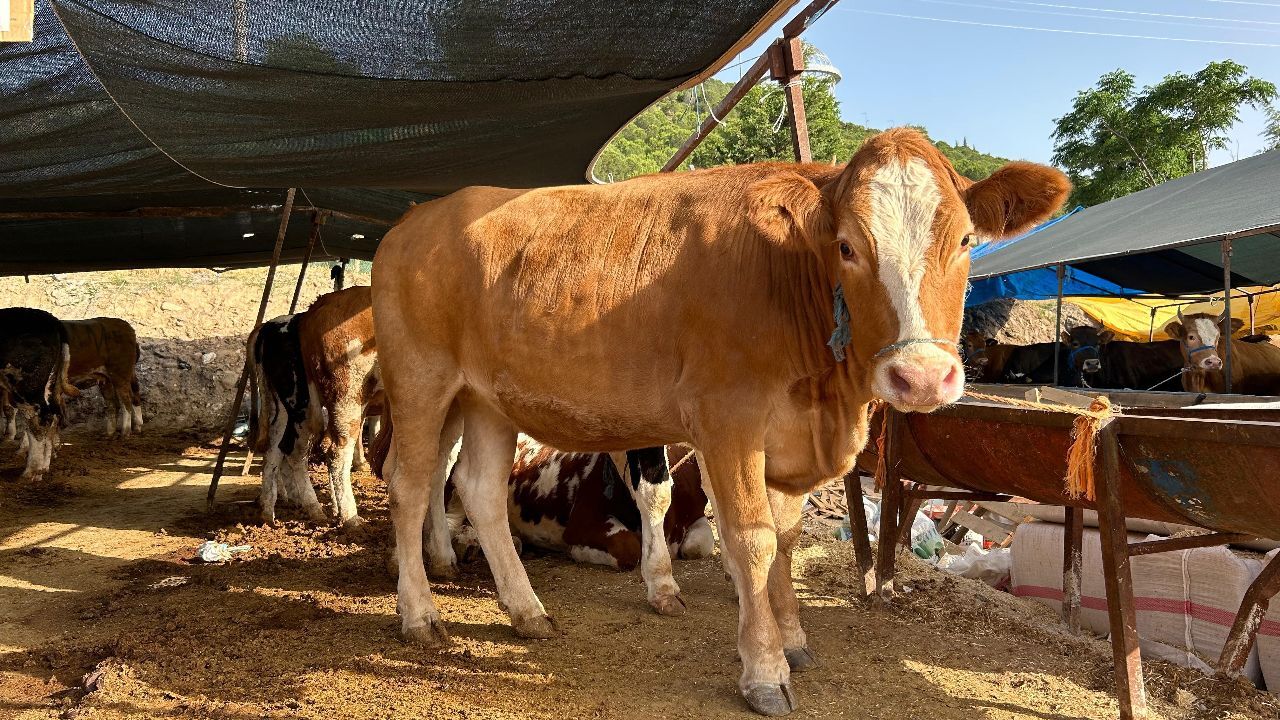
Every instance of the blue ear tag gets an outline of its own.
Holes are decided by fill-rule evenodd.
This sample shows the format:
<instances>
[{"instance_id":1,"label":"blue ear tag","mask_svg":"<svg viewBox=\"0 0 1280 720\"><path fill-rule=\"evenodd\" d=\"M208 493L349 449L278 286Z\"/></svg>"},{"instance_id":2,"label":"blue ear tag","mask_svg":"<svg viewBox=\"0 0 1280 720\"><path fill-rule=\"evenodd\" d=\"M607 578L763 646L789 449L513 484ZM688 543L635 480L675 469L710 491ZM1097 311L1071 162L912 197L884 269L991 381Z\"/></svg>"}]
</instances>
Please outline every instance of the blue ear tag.
<instances>
[{"instance_id":1,"label":"blue ear tag","mask_svg":"<svg viewBox=\"0 0 1280 720\"><path fill-rule=\"evenodd\" d=\"M837 362L844 362L846 355L844 349L851 343L850 313L845 301L842 286L837 284L833 293L833 311L835 328L827 344L831 349Z\"/></svg>"}]
</instances>

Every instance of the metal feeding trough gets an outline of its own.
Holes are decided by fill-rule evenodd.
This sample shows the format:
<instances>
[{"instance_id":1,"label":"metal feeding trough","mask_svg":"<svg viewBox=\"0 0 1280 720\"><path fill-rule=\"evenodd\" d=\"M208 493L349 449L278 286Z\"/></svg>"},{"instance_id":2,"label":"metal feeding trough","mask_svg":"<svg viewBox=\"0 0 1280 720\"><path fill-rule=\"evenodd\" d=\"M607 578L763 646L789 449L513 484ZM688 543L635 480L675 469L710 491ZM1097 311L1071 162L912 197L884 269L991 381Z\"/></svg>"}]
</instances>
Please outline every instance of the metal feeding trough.
<instances>
[{"instance_id":1,"label":"metal feeding trough","mask_svg":"<svg viewBox=\"0 0 1280 720\"><path fill-rule=\"evenodd\" d=\"M877 413L872 424L872 438L879 437L884 424L885 481L880 536L905 542L917 507L926 498L1002 500L1014 495L1067 508L1063 574L1064 618L1074 632L1079 626L1080 564L1084 509L1097 510L1118 694L1122 718L1144 718L1146 711L1129 558L1134 555L1228 544L1256 538L1280 539L1280 426L1280 408L1273 404L1215 403L1211 397L1183 394L1110 394L1124 409L1122 414L1103 420L1097 435L1095 500L1070 497L1066 490L1067 460L1075 414L992 403L967 401L927 414ZM1219 672L1238 673L1245 663L1269 599L1280 591L1280 556L1270 562L1247 591L1219 661ZM1212 531L1206 535L1128 544L1125 517L1194 525ZM869 572L872 562L860 498L860 483L846 478L855 552L860 571ZM877 591L884 597L892 594L896 543L882 541L876 562ZM874 442L859 459L861 469L873 472L878 461Z\"/></svg>"}]
</instances>

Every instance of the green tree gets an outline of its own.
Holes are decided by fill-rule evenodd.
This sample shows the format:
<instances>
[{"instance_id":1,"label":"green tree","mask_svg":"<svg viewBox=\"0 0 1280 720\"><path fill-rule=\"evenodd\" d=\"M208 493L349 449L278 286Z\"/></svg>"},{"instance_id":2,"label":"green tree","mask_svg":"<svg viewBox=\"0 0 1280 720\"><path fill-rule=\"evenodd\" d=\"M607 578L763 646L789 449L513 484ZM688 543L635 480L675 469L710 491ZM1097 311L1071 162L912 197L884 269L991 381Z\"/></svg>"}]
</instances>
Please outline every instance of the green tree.
<instances>
[{"instance_id":1,"label":"green tree","mask_svg":"<svg viewBox=\"0 0 1280 720\"><path fill-rule=\"evenodd\" d=\"M1277 93L1275 84L1249 76L1244 66L1229 60L1212 62L1192 75L1173 73L1154 85L1138 89L1133 75L1121 69L1103 75L1095 87L1077 93L1070 112L1056 120L1053 161L1067 172L1075 185L1071 204L1095 205L1208 167L1209 152L1227 147L1227 131L1238 121L1241 107L1269 108Z\"/></svg>"},{"instance_id":2,"label":"green tree","mask_svg":"<svg viewBox=\"0 0 1280 720\"><path fill-rule=\"evenodd\" d=\"M1266 110L1267 119L1263 134L1267 141L1267 145L1266 150L1275 150L1280 149L1280 111L1273 107L1268 107Z\"/></svg>"},{"instance_id":3,"label":"green tree","mask_svg":"<svg viewBox=\"0 0 1280 720\"><path fill-rule=\"evenodd\" d=\"M594 168L596 177L606 181L617 181L659 170L731 89L730 83L710 79L696 88L667 96L643 112L636 120L618 133L602 152ZM777 83L766 80L753 87L682 166L702 168L730 164L793 160L791 132L785 116L785 93ZM804 76L802 84L812 155L815 161L843 163L850 158L866 138L879 131L843 120L831 79L819 76ZM976 151L965 143L957 146L934 142L961 174L978 181L1008 161Z\"/></svg>"}]
</instances>

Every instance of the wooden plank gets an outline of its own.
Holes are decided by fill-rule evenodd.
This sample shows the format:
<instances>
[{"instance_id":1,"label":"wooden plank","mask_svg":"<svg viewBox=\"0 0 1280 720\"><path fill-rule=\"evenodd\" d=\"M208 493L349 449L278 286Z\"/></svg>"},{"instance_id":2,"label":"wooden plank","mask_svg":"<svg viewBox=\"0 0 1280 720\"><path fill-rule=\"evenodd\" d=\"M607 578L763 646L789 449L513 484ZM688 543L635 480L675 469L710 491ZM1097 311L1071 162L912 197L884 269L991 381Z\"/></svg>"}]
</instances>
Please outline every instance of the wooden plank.
<instances>
[{"instance_id":1,"label":"wooden plank","mask_svg":"<svg viewBox=\"0 0 1280 720\"><path fill-rule=\"evenodd\" d=\"M978 533L987 539L996 542L1002 542L1013 535L1009 530L995 523L967 512L958 512L951 520L956 523Z\"/></svg>"},{"instance_id":2,"label":"wooden plank","mask_svg":"<svg viewBox=\"0 0 1280 720\"><path fill-rule=\"evenodd\" d=\"M31 42L33 38L34 17L35 13L34 0L9 0L8 5L9 9L8 16L0 19L0 42Z\"/></svg>"}]
</instances>

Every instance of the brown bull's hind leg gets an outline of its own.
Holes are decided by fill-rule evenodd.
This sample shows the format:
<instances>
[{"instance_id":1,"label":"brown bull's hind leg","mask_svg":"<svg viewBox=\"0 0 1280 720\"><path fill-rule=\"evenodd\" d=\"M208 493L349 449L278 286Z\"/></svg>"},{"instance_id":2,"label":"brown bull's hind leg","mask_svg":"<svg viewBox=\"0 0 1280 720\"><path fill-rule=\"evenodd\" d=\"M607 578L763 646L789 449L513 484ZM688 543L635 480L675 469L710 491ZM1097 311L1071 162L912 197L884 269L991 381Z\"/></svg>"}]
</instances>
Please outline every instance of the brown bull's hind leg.
<instances>
[{"instance_id":1,"label":"brown bull's hind leg","mask_svg":"<svg viewBox=\"0 0 1280 720\"><path fill-rule=\"evenodd\" d=\"M513 627L519 636L532 638L550 638L560 633L557 626L533 591L526 572L514 547L507 513L508 485L516 444L516 432L509 422L480 403L466 403L463 408L465 432L454 480L467 514L478 535L480 543L495 580L500 603L511 618Z\"/></svg>"},{"instance_id":2,"label":"brown bull's hind leg","mask_svg":"<svg viewBox=\"0 0 1280 720\"><path fill-rule=\"evenodd\" d=\"M773 716L789 714L797 706L790 690L790 671L769 597L769 575L777 551L778 537L774 525L764 481L764 452L757 447L763 443L717 441L711 438L697 438L696 443L706 460L705 470L714 492L717 521L721 534L722 546L739 598L739 624L738 647L743 664L740 690L752 709L761 714Z\"/></svg>"},{"instance_id":3,"label":"brown bull's hind leg","mask_svg":"<svg viewBox=\"0 0 1280 720\"><path fill-rule=\"evenodd\" d=\"M792 576L792 553L802 531L802 517L805 495L794 496L770 489L768 493L772 512L777 531L778 550L770 571L768 584L770 601L782 640L785 656L792 671L801 672L817 666L817 659L807 645L807 638L799 620L799 603L796 596Z\"/></svg>"}]
</instances>

